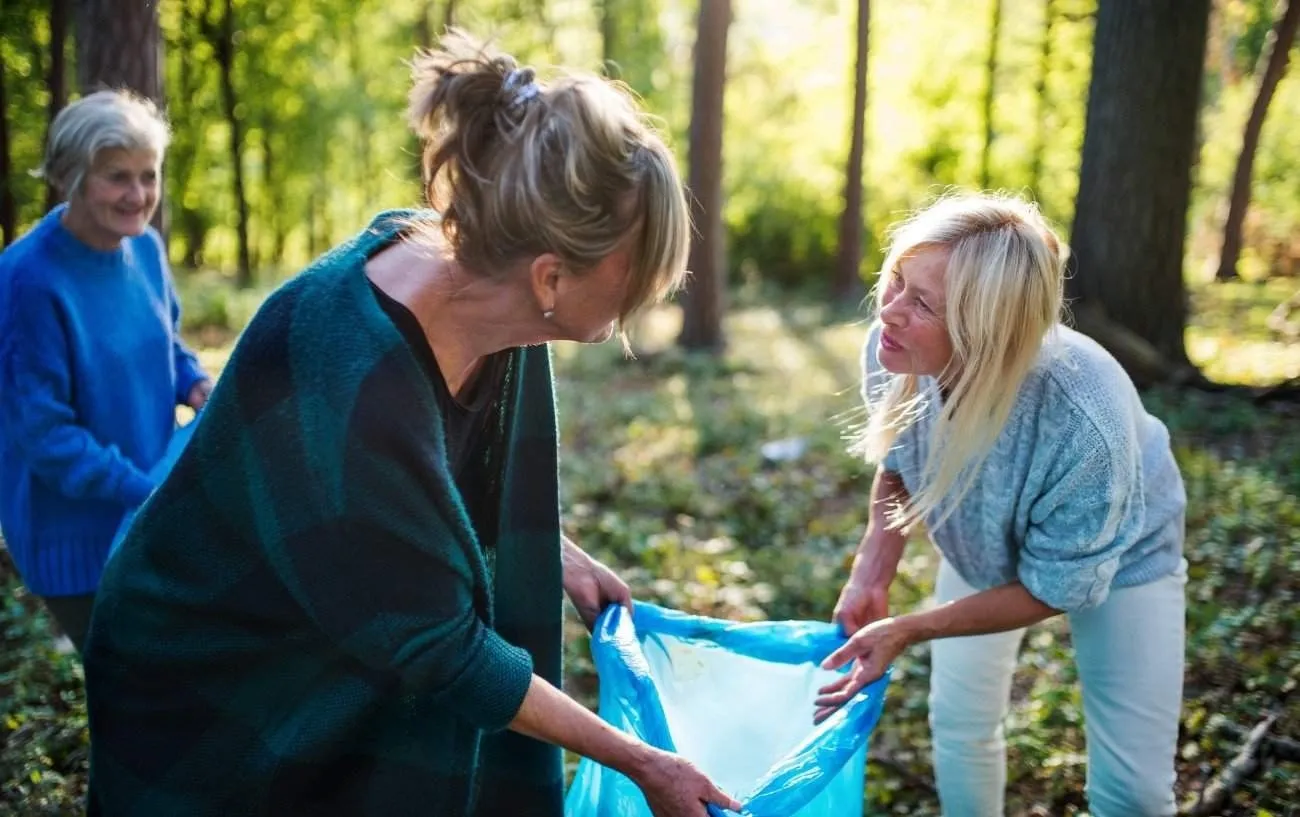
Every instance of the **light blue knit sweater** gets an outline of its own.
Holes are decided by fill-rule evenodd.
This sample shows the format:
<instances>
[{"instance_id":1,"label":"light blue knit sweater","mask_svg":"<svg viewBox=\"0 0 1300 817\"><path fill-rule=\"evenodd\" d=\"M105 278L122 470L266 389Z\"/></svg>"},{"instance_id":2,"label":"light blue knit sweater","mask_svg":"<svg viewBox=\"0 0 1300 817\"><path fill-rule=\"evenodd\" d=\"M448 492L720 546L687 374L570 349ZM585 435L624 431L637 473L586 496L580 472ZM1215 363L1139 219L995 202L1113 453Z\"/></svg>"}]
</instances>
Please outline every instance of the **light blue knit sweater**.
<instances>
[{"instance_id":1,"label":"light blue knit sweater","mask_svg":"<svg viewBox=\"0 0 1300 817\"><path fill-rule=\"evenodd\" d=\"M1092 339L1061 325L1049 333L1034 368L1023 383L1009 419L966 497L931 537L942 554L971 586L983 590L1019 579L1036 598L1057 609L1074 612L1104 603L1111 587L1139 586L1174 572L1181 565L1186 497L1164 424L1146 412L1133 384L1118 363ZM901 433L882 466L899 473L911 493L919 489L933 429L941 407L936 380L925 376L919 380L927 402L914 423ZM878 364L879 326L870 331L863 353L865 399L893 376Z\"/></svg>"}]
</instances>

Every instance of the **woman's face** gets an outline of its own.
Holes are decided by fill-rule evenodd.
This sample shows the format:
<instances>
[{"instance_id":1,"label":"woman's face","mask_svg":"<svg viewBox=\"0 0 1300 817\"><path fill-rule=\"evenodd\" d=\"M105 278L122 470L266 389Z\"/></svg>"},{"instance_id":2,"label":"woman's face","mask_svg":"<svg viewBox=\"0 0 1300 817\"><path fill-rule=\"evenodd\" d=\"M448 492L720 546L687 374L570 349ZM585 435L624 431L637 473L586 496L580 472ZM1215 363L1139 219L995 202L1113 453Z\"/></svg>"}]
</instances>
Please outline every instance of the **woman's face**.
<instances>
[{"instance_id":1,"label":"woman's face","mask_svg":"<svg viewBox=\"0 0 1300 817\"><path fill-rule=\"evenodd\" d=\"M70 198L67 221L68 227L80 239L93 247L108 249L118 246L122 238L142 235L153 215L159 201L160 171L159 156L153 151L112 148L99 151L83 181L81 190Z\"/></svg>"},{"instance_id":2,"label":"woman's face","mask_svg":"<svg viewBox=\"0 0 1300 817\"><path fill-rule=\"evenodd\" d=\"M564 275L559 282L552 321L567 339L584 343L600 343L609 339L614 333L630 280L631 251L627 241L594 267L581 275Z\"/></svg>"},{"instance_id":3,"label":"woman's face","mask_svg":"<svg viewBox=\"0 0 1300 817\"><path fill-rule=\"evenodd\" d=\"M878 359L886 370L898 374L937 376L947 367L954 351L945 319L946 299L946 270L950 254L943 248L925 248L902 259L888 280L880 311L882 326Z\"/></svg>"}]
</instances>

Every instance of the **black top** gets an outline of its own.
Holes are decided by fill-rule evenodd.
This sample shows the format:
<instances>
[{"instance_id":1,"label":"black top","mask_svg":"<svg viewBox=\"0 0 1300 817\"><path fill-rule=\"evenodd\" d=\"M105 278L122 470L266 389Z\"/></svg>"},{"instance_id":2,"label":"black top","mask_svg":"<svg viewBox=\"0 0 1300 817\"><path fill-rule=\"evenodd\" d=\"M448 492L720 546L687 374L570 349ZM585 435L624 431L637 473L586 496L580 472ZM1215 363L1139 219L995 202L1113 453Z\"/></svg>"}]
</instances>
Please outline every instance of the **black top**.
<instances>
[{"instance_id":1,"label":"black top","mask_svg":"<svg viewBox=\"0 0 1300 817\"><path fill-rule=\"evenodd\" d=\"M489 425L488 420L499 395L504 366L509 357L504 353L494 354L485 360L471 382L467 384L460 399L452 395L419 321L407 307L370 282L380 306L393 322L420 362L432 384L445 422L445 440L449 467L463 495L475 493L463 482L471 458L475 456Z\"/></svg>"}]
</instances>

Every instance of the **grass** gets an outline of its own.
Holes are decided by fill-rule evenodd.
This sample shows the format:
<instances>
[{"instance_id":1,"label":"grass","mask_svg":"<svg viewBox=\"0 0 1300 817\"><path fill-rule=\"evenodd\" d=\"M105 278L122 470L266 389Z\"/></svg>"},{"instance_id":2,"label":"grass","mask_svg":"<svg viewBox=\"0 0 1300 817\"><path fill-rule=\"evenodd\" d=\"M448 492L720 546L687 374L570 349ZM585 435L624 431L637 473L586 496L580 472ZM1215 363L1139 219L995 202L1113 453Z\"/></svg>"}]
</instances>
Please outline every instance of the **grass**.
<instances>
[{"instance_id":1,"label":"grass","mask_svg":"<svg viewBox=\"0 0 1300 817\"><path fill-rule=\"evenodd\" d=\"M739 619L828 618L863 523L870 469L845 453L844 436L859 419L856 358L863 327L834 319L817 306L755 306L735 310L728 321L729 351L720 360L693 358L671 347L678 315L666 308L637 328L638 360L625 361L616 347L556 346L563 438L562 463L566 525L576 540L621 571L641 598L706 614ZM1188 669L1179 765L1179 796L1191 797L1239 748L1223 723L1249 728L1270 711L1282 713L1273 733L1300 736L1298 625L1300 617L1300 415L1295 406L1260 407L1221 395L1154 391L1144 395L1149 408L1169 424L1189 494L1187 555L1190 563ZM80 671L75 659L51 650L47 619L7 568L0 564L0 628L7 644L0 666L0 815L74 815L84 787L86 737ZM1011 813L1082 814L1084 763L1081 708L1064 620L1036 627L1024 643L1009 727ZM900 660L884 716L873 738L867 792L871 814L936 815L926 722L927 649L920 646ZM1219 299L1200 295L1188 350L1220 378L1256 384L1296 375L1298 351L1257 331L1238 331L1239 320L1280 299L1273 288L1234 283ZM1300 767L1277 762L1239 790L1230 815L1285 814L1300 801ZM914 540L906 552L890 601L896 611L926 603L936 562L928 544ZM566 683L569 692L594 705L596 684L581 626L571 618ZM795 461L777 463L763 458L763 443L794 439L805 448ZM217 370L224 362L224 346L204 351L205 363Z\"/></svg>"}]
</instances>

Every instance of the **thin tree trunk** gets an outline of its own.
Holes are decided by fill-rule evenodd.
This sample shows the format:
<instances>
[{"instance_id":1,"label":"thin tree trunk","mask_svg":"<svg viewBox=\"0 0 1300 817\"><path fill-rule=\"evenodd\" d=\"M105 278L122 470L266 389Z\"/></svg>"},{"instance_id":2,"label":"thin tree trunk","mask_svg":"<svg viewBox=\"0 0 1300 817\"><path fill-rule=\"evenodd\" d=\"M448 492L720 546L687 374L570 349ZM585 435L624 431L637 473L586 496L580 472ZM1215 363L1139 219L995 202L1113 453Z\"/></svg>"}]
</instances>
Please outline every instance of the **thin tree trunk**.
<instances>
[{"instance_id":1,"label":"thin tree trunk","mask_svg":"<svg viewBox=\"0 0 1300 817\"><path fill-rule=\"evenodd\" d=\"M456 16L457 4L456 0L448 0L444 9L443 27L444 32L456 25Z\"/></svg>"},{"instance_id":2,"label":"thin tree trunk","mask_svg":"<svg viewBox=\"0 0 1300 817\"><path fill-rule=\"evenodd\" d=\"M1076 315L1090 310L1144 341L1167 362L1170 374L1187 365L1184 337L1187 309L1182 265L1210 5L1210 0L1099 0L1076 215L1071 235L1075 273L1067 281L1067 295L1076 302Z\"/></svg>"},{"instance_id":3,"label":"thin tree trunk","mask_svg":"<svg viewBox=\"0 0 1300 817\"><path fill-rule=\"evenodd\" d=\"M851 141L845 180L845 206L841 216L839 235L839 248L833 296L838 303L847 305L859 301L864 295L864 286L860 273L863 250L864 222L863 204L864 196L863 170L865 155L866 105L867 101L870 4L869 0L859 0L857 4L857 49L852 116Z\"/></svg>"},{"instance_id":4,"label":"thin tree trunk","mask_svg":"<svg viewBox=\"0 0 1300 817\"><path fill-rule=\"evenodd\" d=\"M617 77L619 73L617 66L618 53L617 42L618 34L616 0L600 0L599 5L601 43L602 47L602 72L609 77Z\"/></svg>"},{"instance_id":5,"label":"thin tree trunk","mask_svg":"<svg viewBox=\"0 0 1300 817\"><path fill-rule=\"evenodd\" d=\"M1043 193L1041 185L1043 162L1047 141L1047 117L1049 108L1048 87L1052 58L1052 41L1055 18L1054 0L1044 0L1044 20L1040 48L1038 77L1036 83L1036 135L1030 163L1030 189L1037 200L1042 203Z\"/></svg>"},{"instance_id":6,"label":"thin tree trunk","mask_svg":"<svg viewBox=\"0 0 1300 817\"><path fill-rule=\"evenodd\" d=\"M248 231L249 218L242 158L243 134L241 124L236 114L237 99L233 76L235 48L235 20L232 0L225 0L221 25L216 31L212 30L209 16L205 14L205 21L212 39L220 73L220 84L224 110L228 125L230 158L233 172L233 190L237 211L237 282L240 287L249 288L254 284L253 280Z\"/></svg>"},{"instance_id":7,"label":"thin tree trunk","mask_svg":"<svg viewBox=\"0 0 1300 817\"><path fill-rule=\"evenodd\" d=\"M684 348L720 352L726 345L722 329L722 317L725 311L726 258L724 229L722 219L722 171L723 119L726 73L726 46L731 17L731 0L700 0L694 58L694 73L689 145L689 180L693 221L699 236L691 247L690 262L693 276L682 298L683 326L677 342Z\"/></svg>"},{"instance_id":8,"label":"thin tree trunk","mask_svg":"<svg viewBox=\"0 0 1300 817\"><path fill-rule=\"evenodd\" d=\"M428 50L432 48L433 36L431 17L433 9L434 0L426 0L419 7L414 26L414 35L417 46L422 50Z\"/></svg>"},{"instance_id":9,"label":"thin tree trunk","mask_svg":"<svg viewBox=\"0 0 1300 817\"><path fill-rule=\"evenodd\" d=\"M991 153L995 135L993 111L996 88L996 79L1002 12L1002 0L992 0L992 16L986 72L986 83L983 104L983 112L985 135L981 156L980 177L980 185L982 189L988 189L991 181Z\"/></svg>"},{"instance_id":10,"label":"thin tree trunk","mask_svg":"<svg viewBox=\"0 0 1300 817\"><path fill-rule=\"evenodd\" d=\"M268 114L262 124L263 182L269 205L268 219L271 233L271 262L276 265L282 265L285 241L284 215L282 211L282 192L277 174L278 166L277 156L273 148L272 133L274 126Z\"/></svg>"},{"instance_id":11,"label":"thin tree trunk","mask_svg":"<svg viewBox=\"0 0 1300 817\"><path fill-rule=\"evenodd\" d=\"M17 221L17 212L16 203L12 188L12 171L10 155L11 147L8 123L8 103L6 91L6 67L2 52L0 52L0 230L3 240L3 246L7 246L16 239Z\"/></svg>"},{"instance_id":12,"label":"thin tree trunk","mask_svg":"<svg viewBox=\"0 0 1300 817\"><path fill-rule=\"evenodd\" d=\"M50 66L47 78L47 86L50 98L48 108L47 135L55 117L67 104L66 47L68 24L70 18L68 0L51 0L50 7ZM59 191L51 184L46 183L46 210L51 209L59 203L61 196Z\"/></svg>"},{"instance_id":13,"label":"thin tree trunk","mask_svg":"<svg viewBox=\"0 0 1300 817\"><path fill-rule=\"evenodd\" d=\"M1237 264L1242 248L1244 219L1249 205L1254 161L1268 109L1278 84L1288 69L1290 51L1300 25L1300 0L1284 0L1286 6L1270 34L1265 49L1267 55L1264 69L1260 75L1258 92L1246 124L1233 181L1229 210L1225 225L1220 261L1216 276L1217 280L1229 280L1238 277Z\"/></svg>"}]
</instances>

